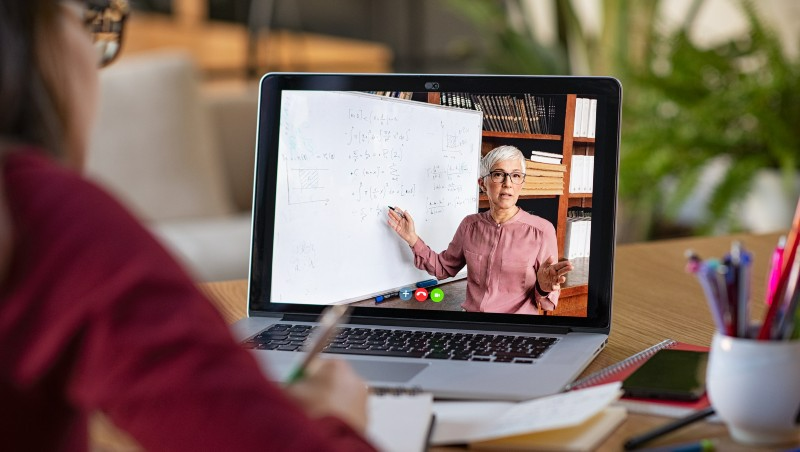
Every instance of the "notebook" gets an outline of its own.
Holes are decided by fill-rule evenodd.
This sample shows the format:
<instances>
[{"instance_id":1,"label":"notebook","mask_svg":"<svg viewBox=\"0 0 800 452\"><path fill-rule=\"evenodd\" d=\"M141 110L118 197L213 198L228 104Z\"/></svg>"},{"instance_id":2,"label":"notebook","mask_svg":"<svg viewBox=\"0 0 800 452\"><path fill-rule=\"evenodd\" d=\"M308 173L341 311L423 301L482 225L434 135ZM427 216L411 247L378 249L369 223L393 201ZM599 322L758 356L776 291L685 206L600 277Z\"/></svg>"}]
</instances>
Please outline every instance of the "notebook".
<instances>
[{"instance_id":1,"label":"notebook","mask_svg":"<svg viewBox=\"0 0 800 452\"><path fill-rule=\"evenodd\" d=\"M613 382L621 382L630 375L658 351L664 349L669 349L693 351L709 351L708 347L694 345L680 342L670 339L666 339L625 359L576 381L569 385L568 389L581 389ZM678 418L686 416L696 411L710 406L708 395L704 394L698 401L674 401L668 400L636 398L623 396L616 404L625 407L632 412Z\"/></svg>"},{"instance_id":2,"label":"notebook","mask_svg":"<svg viewBox=\"0 0 800 452\"><path fill-rule=\"evenodd\" d=\"M437 420L431 443L435 445L469 444L470 448L504 450L592 450L626 418L625 408L609 406L621 393L619 382L581 390L569 392L525 402L513 403L483 402L437 402L434 408Z\"/></svg>"},{"instance_id":3,"label":"notebook","mask_svg":"<svg viewBox=\"0 0 800 452\"><path fill-rule=\"evenodd\" d=\"M368 422L366 434L367 438L383 452L421 452L427 450L428 442L434 423L432 395L415 389L407 390L399 388L374 391L370 395L368 401Z\"/></svg>"},{"instance_id":4,"label":"notebook","mask_svg":"<svg viewBox=\"0 0 800 452\"><path fill-rule=\"evenodd\" d=\"M605 346L610 329L621 90L617 80L602 77L376 74L301 74L279 73L264 75L260 85L247 318L233 325L235 333L254 353L271 378L284 381L321 309L334 303L354 306L350 321L322 356L344 359L373 387L418 387L440 398L525 400L562 391ZM537 174L530 170L513 201L520 210L500 226L486 209L512 191L490 198L479 191L482 155L503 144L518 147L527 161L534 150L562 155L562 161ZM575 268L561 288L555 311L542 312L535 303L536 270L548 253L555 260L565 257L568 243L580 241L581 255L571 260ZM408 213L422 242L429 268L422 270L413 250L388 225L389 205ZM576 137L574 121L576 98L596 99L596 137ZM592 164L581 169L581 178L592 178L592 193L569 193L572 155L591 156ZM483 228L483 238L461 234L472 241L453 241L462 224ZM592 227L570 228L566 218L579 214ZM543 256L514 252L525 249L551 250ZM470 249L476 242L494 244L490 251ZM439 265L446 250L447 269Z\"/></svg>"}]
</instances>

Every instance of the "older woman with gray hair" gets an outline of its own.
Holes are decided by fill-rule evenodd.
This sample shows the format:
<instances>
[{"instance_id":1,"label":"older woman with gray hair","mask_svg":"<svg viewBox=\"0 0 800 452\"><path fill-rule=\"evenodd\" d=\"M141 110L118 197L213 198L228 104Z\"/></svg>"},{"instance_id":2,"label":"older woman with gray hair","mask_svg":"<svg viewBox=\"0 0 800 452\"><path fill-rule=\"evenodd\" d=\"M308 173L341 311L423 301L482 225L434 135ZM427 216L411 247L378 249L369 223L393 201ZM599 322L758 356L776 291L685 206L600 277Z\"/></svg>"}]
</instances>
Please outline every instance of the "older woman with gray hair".
<instances>
[{"instance_id":1,"label":"older woman with gray hair","mask_svg":"<svg viewBox=\"0 0 800 452\"><path fill-rule=\"evenodd\" d=\"M540 310L551 311L557 307L561 284L565 282L567 273L574 268L569 261L558 261L557 240L553 224L543 218L527 213L516 205L525 177L526 168L525 159L520 150L512 146L499 146L482 157L478 182L480 190L486 193L489 203L488 211L467 216L461 223L447 249L437 254L417 236L412 215L396 207L388 212L388 224L411 248L414 254L415 266L440 279L454 276L466 265L468 269L466 299L462 306L466 311L520 314L539 314Z\"/></svg>"}]
</instances>

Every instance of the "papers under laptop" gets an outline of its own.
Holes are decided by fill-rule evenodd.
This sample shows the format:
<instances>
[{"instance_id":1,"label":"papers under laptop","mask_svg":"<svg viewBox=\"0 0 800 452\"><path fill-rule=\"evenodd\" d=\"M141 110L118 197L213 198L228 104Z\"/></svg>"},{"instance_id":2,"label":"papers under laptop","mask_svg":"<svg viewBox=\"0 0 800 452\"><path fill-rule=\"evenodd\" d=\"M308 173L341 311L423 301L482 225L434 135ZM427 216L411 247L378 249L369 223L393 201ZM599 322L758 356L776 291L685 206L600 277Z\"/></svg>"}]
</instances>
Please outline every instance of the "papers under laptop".
<instances>
[{"instance_id":1,"label":"papers under laptop","mask_svg":"<svg viewBox=\"0 0 800 452\"><path fill-rule=\"evenodd\" d=\"M321 356L346 360L374 387L420 388L442 398L523 400L559 392L583 370L607 342L610 325L621 88L615 79L582 77L294 74L269 74L261 80L247 317L234 325L236 336L251 348L272 379L283 380L296 362L319 313L332 303L353 305L351 318ZM551 276L539 270L559 267L558 259L569 259L574 268L556 291ZM502 145L520 149L524 159L499 151L489 155L499 157L482 169L481 158Z\"/></svg>"}]
</instances>

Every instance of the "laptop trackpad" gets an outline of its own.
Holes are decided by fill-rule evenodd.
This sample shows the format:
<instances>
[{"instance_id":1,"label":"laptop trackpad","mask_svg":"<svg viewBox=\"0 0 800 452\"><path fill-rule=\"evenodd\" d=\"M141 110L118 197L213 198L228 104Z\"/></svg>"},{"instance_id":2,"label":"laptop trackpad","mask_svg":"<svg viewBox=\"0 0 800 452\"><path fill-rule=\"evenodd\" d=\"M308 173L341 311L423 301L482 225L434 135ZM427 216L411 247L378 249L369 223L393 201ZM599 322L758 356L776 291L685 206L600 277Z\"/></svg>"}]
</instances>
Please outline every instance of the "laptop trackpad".
<instances>
[{"instance_id":1,"label":"laptop trackpad","mask_svg":"<svg viewBox=\"0 0 800 452\"><path fill-rule=\"evenodd\" d=\"M428 366L428 363L413 363L358 360L347 360L358 374L364 379L368 381L381 381L401 383L407 382Z\"/></svg>"}]
</instances>

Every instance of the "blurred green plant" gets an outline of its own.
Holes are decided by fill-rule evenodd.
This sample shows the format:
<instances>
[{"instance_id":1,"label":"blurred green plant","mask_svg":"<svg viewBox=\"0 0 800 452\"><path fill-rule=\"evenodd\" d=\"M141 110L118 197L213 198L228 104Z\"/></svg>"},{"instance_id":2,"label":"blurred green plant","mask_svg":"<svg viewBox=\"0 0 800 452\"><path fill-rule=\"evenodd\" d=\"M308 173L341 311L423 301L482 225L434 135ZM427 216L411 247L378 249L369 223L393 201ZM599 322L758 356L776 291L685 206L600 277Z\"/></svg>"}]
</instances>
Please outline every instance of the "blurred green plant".
<instances>
[{"instance_id":1,"label":"blurred green plant","mask_svg":"<svg viewBox=\"0 0 800 452\"><path fill-rule=\"evenodd\" d=\"M657 17L660 1L610 0L601 2L602 26L598 35L587 35L570 0L554 0L558 39L548 45L537 40L524 0L487 1L449 0L452 6L474 22L487 40L485 70L506 73L581 73L616 76L624 85L623 124L620 170L620 201L637 217L643 238L651 238L660 223L672 221L687 198L693 194L706 164L723 156L731 164L720 183L714 186L706 212L694 233L708 233L717 230L735 230L738 226L735 207L749 190L756 172L763 168L777 169L782 173L787 194L797 178L800 134L800 62L788 59L776 34L763 22L751 2L737 1L749 23L749 33L703 49L691 40L690 33L704 0L694 0L681 27L666 31Z\"/></svg>"}]
</instances>

